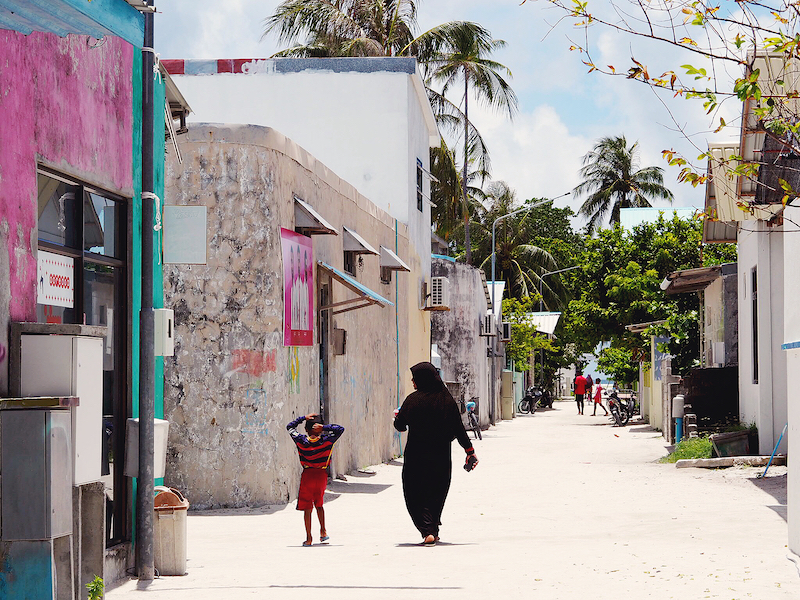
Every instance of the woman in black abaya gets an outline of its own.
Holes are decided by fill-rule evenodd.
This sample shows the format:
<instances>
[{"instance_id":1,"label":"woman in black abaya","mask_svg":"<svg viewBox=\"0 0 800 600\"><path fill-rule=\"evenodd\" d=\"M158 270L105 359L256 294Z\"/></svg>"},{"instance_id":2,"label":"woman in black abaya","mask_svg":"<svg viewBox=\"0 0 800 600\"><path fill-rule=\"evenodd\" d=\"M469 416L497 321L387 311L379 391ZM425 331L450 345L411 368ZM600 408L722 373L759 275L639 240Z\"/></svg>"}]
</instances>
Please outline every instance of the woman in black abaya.
<instances>
[{"instance_id":1,"label":"woman in black abaya","mask_svg":"<svg viewBox=\"0 0 800 600\"><path fill-rule=\"evenodd\" d=\"M438 539L440 519L451 481L451 443L455 438L465 450L469 462L474 466L477 462L471 442L467 435L456 403L441 379L435 367L430 362L423 362L411 367L413 383L416 390L405 399L395 418L394 425L398 431L409 431L405 451L402 478L406 505L415 527L422 533L424 545L434 545Z\"/></svg>"}]
</instances>

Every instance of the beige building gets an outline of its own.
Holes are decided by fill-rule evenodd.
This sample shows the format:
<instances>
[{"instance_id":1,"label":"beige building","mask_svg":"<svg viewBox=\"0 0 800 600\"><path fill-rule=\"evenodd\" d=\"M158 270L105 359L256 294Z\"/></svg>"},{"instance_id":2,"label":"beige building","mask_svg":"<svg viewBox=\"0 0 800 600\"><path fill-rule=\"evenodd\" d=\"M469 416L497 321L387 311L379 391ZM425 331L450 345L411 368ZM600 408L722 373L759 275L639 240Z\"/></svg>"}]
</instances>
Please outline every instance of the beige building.
<instances>
[{"instance_id":1,"label":"beige building","mask_svg":"<svg viewBox=\"0 0 800 600\"><path fill-rule=\"evenodd\" d=\"M410 349L409 340L430 336L418 329L424 313L418 282L426 279L420 259L410 249L408 227L368 200L302 148L273 129L261 126L192 124L180 143L183 163L171 159L166 169L166 206L205 207L206 264L164 264L165 305L175 310L176 345L174 358L165 359L165 418L171 421L166 482L185 491L193 507L249 506L294 499L301 470L286 424L297 416L317 411L347 429L333 452L334 475L388 460L400 453L400 439L392 427L392 412L408 391L403 384L409 365L428 358ZM312 238L314 271L313 342L311 346L284 346L284 270L281 252L281 227ZM174 234L165 223L165 248Z\"/></svg>"}]
</instances>

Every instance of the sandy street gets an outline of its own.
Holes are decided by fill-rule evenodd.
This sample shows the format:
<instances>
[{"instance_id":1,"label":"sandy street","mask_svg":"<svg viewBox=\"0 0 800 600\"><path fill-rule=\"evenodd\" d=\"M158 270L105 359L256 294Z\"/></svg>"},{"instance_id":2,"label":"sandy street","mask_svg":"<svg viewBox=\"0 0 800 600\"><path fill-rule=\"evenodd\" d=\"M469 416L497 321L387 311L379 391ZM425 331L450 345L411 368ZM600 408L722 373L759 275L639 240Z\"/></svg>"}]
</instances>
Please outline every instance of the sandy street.
<instances>
[{"instance_id":1,"label":"sandy street","mask_svg":"<svg viewBox=\"0 0 800 600\"><path fill-rule=\"evenodd\" d=\"M326 506L330 544L304 548L302 518L293 505L189 514L188 524L188 575L156 579L147 589L152 597L185 600L258 598L287 599L317 593L326 598L498 598L517 593L538 600L597 599L800 599L800 578L796 565L787 558L786 467L772 467L764 480L755 479L764 469L740 468L721 470L680 469L656 461L667 452L661 435L640 424L615 429L604 416L578 416L573 402L557 402L553 409L499 423L474 444L481 463L472 474L462 471L463 451L455 443L453 479L438 547L422 547L404 507L400 478L402 461L376 466L330 485ZM109 600L143 597L134 579L107 593Z\"/></svg>"}]
</instances>

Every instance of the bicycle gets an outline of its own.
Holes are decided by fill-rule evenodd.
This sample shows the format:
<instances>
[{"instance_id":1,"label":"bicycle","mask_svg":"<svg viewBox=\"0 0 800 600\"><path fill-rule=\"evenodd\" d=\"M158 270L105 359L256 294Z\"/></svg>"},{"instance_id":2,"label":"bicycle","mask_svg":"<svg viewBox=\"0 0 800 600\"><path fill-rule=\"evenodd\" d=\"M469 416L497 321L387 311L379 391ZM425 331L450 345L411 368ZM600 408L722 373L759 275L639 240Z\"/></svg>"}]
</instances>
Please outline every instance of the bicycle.
<instances>
[{"instance_id":1,"label":"bicycle","mask_svg":"<svg viewBox=\"0 0 800 600\"><path fill-rule=\"evenodd\" d=\"M476 403L474 401L470 401L466 403L468 425L467 429L472 431L474 434L476 439L482 439L481 429L477 418L475 414Z\"/></svg>"}]
</instances>

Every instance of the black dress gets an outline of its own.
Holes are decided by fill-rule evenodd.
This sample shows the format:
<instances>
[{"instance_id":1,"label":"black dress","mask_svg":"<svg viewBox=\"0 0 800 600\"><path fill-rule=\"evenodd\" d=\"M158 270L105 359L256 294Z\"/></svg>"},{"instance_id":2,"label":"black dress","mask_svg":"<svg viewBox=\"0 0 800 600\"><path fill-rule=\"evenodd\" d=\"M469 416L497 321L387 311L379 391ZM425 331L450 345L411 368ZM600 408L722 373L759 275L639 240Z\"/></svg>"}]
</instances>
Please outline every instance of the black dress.
<instances>
[{"instance_id":1,"label":"black dress","mask_svg":"<svg viewBox=\"0 0 800 600\"><path fill-rule=\"evenodd\" d=\"M465 431L457 405L434 369L432 376L429 370L434 368L430 363L422 363L411 368L418 390L406 398L395 419L394 426L399 431L409 430L405 451L402 478L406 506L415 526L424 537L428 535L438 536L441 515L450 485L452 464L451 459L451 443L455 438L465 450L472 448L472 444Z\"/></svg>"}]
</instances>

